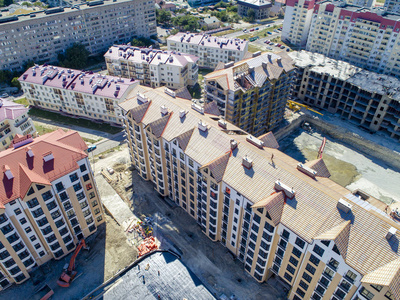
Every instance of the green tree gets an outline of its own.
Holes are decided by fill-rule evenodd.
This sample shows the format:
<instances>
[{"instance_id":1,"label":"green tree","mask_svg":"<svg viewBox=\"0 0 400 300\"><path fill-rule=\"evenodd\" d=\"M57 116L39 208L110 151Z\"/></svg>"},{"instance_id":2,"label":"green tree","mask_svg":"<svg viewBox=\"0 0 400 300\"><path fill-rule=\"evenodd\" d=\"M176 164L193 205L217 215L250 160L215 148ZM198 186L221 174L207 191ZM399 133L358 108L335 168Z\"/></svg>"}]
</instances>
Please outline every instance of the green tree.
<instances>
[{"instance_id":1,"label":"green tree","mask_svg":"<svg viewBox=\"0 0 400 300\"><path fill-rule=\"evenodd\" d=\"M12 75L11 71L7 70L0 70L0 83L9 83L11 81Z\"/></svg>"},{"instance_id":2,"label":"green tree","mask_svg":"<svg viewBox=\"0 0 400 300\"><path fill-rule=\"evenodd\" d=\"M193 32L200 28L199 21L199 20L197 17L189 15L186 15L182 16L176 17L172 19L172 22L175 27L179 27L181 30Z\"/></svg>"},{"instance_id":3,"label":"green tree","mask_svg":"<svg viewBox=\"0 0 400 300\"><path fill-rule=\"evenodd\" d=\"M11 86L19 88L18 89L18 91L21 90L21 85L19 81L18 82L18 77L14 77L11 81Z\"/></svg>"},{"instance_id":4,"label":"green tree","mask_svg":"<svg viewBox=\"0 0 400 300\"><path fill-rule=\"evenodd\" d=\"M254 9L250 9L247 11L247 15L249 22L254 22L255 18L255 13Z\"/></svg>"},{"instance_id":5,"label":"green tree","mask_svg":"<svg viewBox=\"0 0 400 300\"><path fill-rule=\"evenodd\" d=\"M147 47L153 44L153 42L149 39L142 37L138 37L140 38L133 38L131 42L131 45L137 47Z\"/></svg>"},{"instance_id":6,"label":"green tree","mask_svg":"<svg viewBox=\"0 0 400 300\"><path fill-rule=\"evenodd\" d=\"M156 10L156 15L157 23L160 24L169 24L171 21L171 13L172 12L160 9L159 9Z\"/></svg>"},{"instance_id":7,"label":"green tree","mask_svg":"<svg viewBox=\"0 0 400 300\"><path fill-rule=\"evenodd\" d=\"M82 69L86 67L88 63L88 60L90 52L85 48L85 46L79 43L75 43L70 47L66 49L65 54L59 54L58 59L61 66L74 69Z\"/></svg>"}]
</instances>

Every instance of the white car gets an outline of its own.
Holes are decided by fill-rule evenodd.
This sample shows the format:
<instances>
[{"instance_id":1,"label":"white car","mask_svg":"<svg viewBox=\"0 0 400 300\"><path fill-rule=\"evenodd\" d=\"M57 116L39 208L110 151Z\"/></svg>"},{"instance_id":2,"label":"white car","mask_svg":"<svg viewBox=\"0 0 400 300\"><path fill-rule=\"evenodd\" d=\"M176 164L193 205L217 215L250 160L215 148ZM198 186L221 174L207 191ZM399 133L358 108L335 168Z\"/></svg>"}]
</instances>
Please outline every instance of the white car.
<instances>
[{"instance_id":1,"label":"white car","mask_svg":"<svg viewBox=\"0 0 400 300\"><path fill-rule=\"evenodd\" d=\"M114 174L114 172L113 168L109 167L107 167L107 170L110 175Z\"/></svg>"}]
</instances>

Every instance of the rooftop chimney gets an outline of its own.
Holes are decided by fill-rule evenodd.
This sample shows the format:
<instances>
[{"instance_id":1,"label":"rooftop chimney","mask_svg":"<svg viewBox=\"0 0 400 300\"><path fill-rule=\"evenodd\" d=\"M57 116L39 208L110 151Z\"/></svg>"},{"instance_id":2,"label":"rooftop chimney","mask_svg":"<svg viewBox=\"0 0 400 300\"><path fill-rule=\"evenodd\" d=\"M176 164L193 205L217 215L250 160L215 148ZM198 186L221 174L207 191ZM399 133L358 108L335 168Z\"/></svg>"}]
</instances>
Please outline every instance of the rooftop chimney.
<instances>
[{"instance_id":1,"label":"rooftop chimney","mask_svg":"<svg viewBox=\"0 0 400 300\"><path fill-rule=\"evenodd\" d=\"M389 241L392 237L396 235L397 231L396 228L392 227L391 227L386 235L386 239Z\"/></svg>"},{"instance_id":2,"label":"rooftop chimney","mask_svg":"<svg viewBox=\"0 0 400 300\"><path fill-rule=\"evenodd\" d=\"M253 165L253 161L249 158L246 156L248 155L244 156L242 160L242 164L245 168L250 169L251 169Z\"/></svg>"},{"instance_id":3,"label":"rooftop chimney","mask_svg":"<svg viewBox=\"0 0 400 300\"><path fill-rule=\"evenodd\" d=\"M179 117L181 118L185 117L186 113L186 111L184 110L180 110L179 113Z\"/></svg>"},{"instance_id":4,"label":"rooftop chimney","mask_svg":"<svg viewBox=\"0 0 400 300\"><path fill-rule=\"evenodd\" d=\"M44 162L47 162L54 159L54 157L51 151L48 152L43 155L43 158Z\"/></svg>"},{"instance_id":5,"label":"rooftop chimney","mask_svg":"<svg viewBox=\"0 0 400 300\"><path fill-rule=\"evenodd\" d=\"M199 131L200 130L204 132L206 132L208 128L207 127L206 123L203 123L203 122L201 119L198 124Z\"/></svg>"},{"instance_id":6,"label":"rooftop chimney","mask_svg":"<svg viewBox=\"0 0 400 300\"><path fill-rule=\"evenodd\" d=\"M237 140L236 142L233 138L232 140L231 138L230 143L231 150L233 150L237 148Z\"/></svg>"},{"instance_id":7,"label":"rooftop chimney","mask_svg":"<svg viewBox=\"0 0 400 300\"><path fill-rule=\"evenodd\" d=\"M166 115L168 112L168 108L164 105L163 105L159 108L161 109L161 113L162 115Z\"/></svg>"}]
</instances>

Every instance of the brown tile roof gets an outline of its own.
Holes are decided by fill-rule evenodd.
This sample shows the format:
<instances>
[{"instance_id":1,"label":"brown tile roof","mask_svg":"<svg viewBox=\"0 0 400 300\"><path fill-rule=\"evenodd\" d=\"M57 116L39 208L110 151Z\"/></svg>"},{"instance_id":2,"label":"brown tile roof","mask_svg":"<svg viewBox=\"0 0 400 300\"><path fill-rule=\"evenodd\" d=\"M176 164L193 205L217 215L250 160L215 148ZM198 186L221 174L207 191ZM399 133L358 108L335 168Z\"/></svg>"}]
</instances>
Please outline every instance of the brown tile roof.
<instances>
[{"instance_id":1,"label":"brown tile roof","mask_svg":"<svg viewBox=\"0 0 400 300\"><path fill-rule=\"evenodd\" d=\"M285 202L285 197L284 192L280 191L280 192L273 193L273 194L262 200L253 205L252 208L260 208L264 207L268 213L274 225L275 226L279 224L281 220L283 209Z\"/></svg>"},{"instance_id":2,"label":"brown tile roof","mask_svg":"<svg viewBox=\"0 0 400 300\"><path fill-rule=\"evenodd\" d=\"M183 98L183 99L192 100L192 97L189 91L186 87L181 87L183 88L178 89L175 91L176 97Z\"/></svg>"},{"instance_id":3,"label":"brown tile roof","mask_svg":"<svg viewBox=\"0 0 400 300\"><path fill-rule=\"evenodd\" d=\"M340 254L344 257L342 258L346 259L348 243L349 242L350 228L351 223L348 219L348 221L345 221L338 225L332 228L320 235L316 237L315 238L315 239L324 240L333 240L337 247L338 247Z\"/></svg>"},{"instance_id":4,"label":"brown tile roof","mask_svg":"<svg viewBox=\"0 0 400 300\"><path fill-rule=\"evenodd\" d=\"M0 206L5 204L15 199L24 197L32 183L47 184L56 179L78 168L77 160L78 161L88 156L84 151L88 148L82 140L77 132L73 131L64 132L61 128L51 133L46 134L36 138L30 143L15 149L8 149L0 152L0 165L7 165L14 178L8 179L4 173L0 176L2 180L0 186ZM53 160L46 162L42 159L43 155L51 151L54 158ZM34 156L30 158L27 154L28 147L33 152Z\"/></svg>"},{"instance_id":5,"label":"brown tile roof","mask_svg":"<svg viewBox=\"0 0 400 300\"><path fill-rule=\"evenodd\" d=\"M131 109L130 111L132 118L136 121L134 122L140 123L142 120L147 111L147 110L151 104L151 100L147 102L142 104L136 107Z\"/></svg>"},{"instance_id":6,"label":"brown tile roof","mask_svg":"<svg viewBox=\"0 0 400 300\"><path fill-rule=\"evenodd\" d=\"M191 137L194 130L194 128L193 128L189 130L176 137L179 147L184 151L185 151Z\"/></svg>"},{"instance_id":7,"label":"brown tile roof","mask_svg":"<svg viewBox=\"0 0 400 300\"><path fill-rule=\"evenodd\" d=\"M263 142L264 142L264 146L268 148L272 148L276 149L279 148L279 145L273 133L271 132L269 132L257 138L260 140Z\"/></svg>"},{"instance_id":8,"label":"brown tile roof","mask_svg":"<svg viewBox=\"0 0 400 300\"><path fill-rule=\"evenodd\" d=\"M230 156L230 152L229 152L209 163L200 168L204 168L208 167L210 171L210 175L215 179L217 183L221 182L227 165Z\"/></svg>"},{"instance_id":9,"label":"brown tile roof","mask_svg":"<svg viewBox=\"0 0 400 300\"><path fill-rule=\"evenodd\" d=\"M159 119L148 124L149 128L150 127L152 132L157 138L161 137L162 134L165 128L166 127L171 115L173 114L169 113Z\"/></svg>"},{"instance_id":10,"label":"brown tile roof","mask_svg":"<svg viewBox=\"0 0 400 300\"><path fill-rule=\"evenodd\" d=\"M320 158L315 160L307 162L304 165L316 171L317 172L316 176L321 177L329 178L331 175L325 163L322 158Z\"/></svg>"},{"instance_id":11,"label":"brown tile roof","mask_svg":"<svg viewBox=\"0 0 400 300\"><path fill-rule=\"evenodd\" d=\"M204 105L204 112L205 114L209 114L217 116L220 116L221 114L219 110L216 102L214 101L213 101Z\"/></svg>"},{"instance_id":12,"label":"brown tile roof","mask_svg":"<svg viewBox=\"0 0 400 300\"><path fill-rule=\"evenodd\" d=\"M219 70L224 69L225 65L225 63L220 61L220 63L219 61L217 65L214 70L214 71L218 71Z\"/></svg>"}]
</instances>

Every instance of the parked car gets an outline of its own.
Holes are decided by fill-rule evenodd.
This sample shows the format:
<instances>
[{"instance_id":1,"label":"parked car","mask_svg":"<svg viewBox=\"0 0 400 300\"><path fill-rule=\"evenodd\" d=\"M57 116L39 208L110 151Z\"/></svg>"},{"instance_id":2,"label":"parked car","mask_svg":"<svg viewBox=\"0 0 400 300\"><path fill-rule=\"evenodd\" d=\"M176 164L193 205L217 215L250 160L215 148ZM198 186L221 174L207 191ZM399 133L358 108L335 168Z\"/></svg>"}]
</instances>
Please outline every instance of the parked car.
<instances>
[{"instance_id":1,"label":"parked car","mask_svg":"<svg viewBox=\"0 0 400 300\"><path fill-rule=\"evenodd\" d=\"M256 29L252 28L251 27L250 32L252 32Z\"/></svg>"},{"instance_id":2,"label":"parked car","mask_svg":"<svg viewBox=\"0 0 400 300\"><path fill-rule=\"evenodd\" d=\"M259 27L256 27L255 30L259 30Z\"/></svg>"},{"instance_id":3,"label":"parked car","mask_svg":"<svg viewBox=\"0 0 400 300\"><path fill-rule=\"evenodd\" d=\"M276 44L277 47L281 47L282 45L278 43L279 44Z\"/></svg>"},{"instance_id":4,"label":"parked car","mask_svg":"<svg viewBox=\"0 0 400 300\"><path fill-rule=\"evenodd\" d=\"M284 49L286 47L282 45L282 46L279 47L282 49Z\"/></svg>"},{"instance_id":5,"label":"parked car","mask_svg":"<svg viewBox=\"0 0 400 300\"><path fill-rule=\"evenodd\" d=\"M267 33L271 35L272 35L272 32L268 31Z\"/></svg>"},{"instance_id":6,"label":"parked car","mask_svg":"<svg viewBox=\"0 0 400 300\"><path fill-rule=\"evenodd\" d=\"M4 93L0 96L3 98L7 98L10 96L6 93Z\"/></svg>"},{"instance_id":7,"label":"parked car","mask_svg":"<svg viewBox=\"0 0 400 300\"><path fill-rule=\"evenodd\" d=\"M272 42L270 40L266 40L265 42L266 44L270 44Z\"/></svg>"},{"instance_id":8,"label":"parked car","mask_svg":"<svg viewBox=\"0 0 400 300\"><path fill-rule=\"evenodd\" d=\"M247 29L244 29L243 32L246 33L247 31Z\"/></svg>"},{"instance_id":9,"label":"parked car","mask_svg":"<svg viewBox=\"0 0 400 300\"><path fill-rule=\"evenodd\" d=\"M289 52L290 50L290 48L287 48L286 51Z\"/></svg>"},{"instance_id":10,"label":"parked car","mask_svg":"<svg viewBox=\"0 0 400 300\"><path fill-rule=\"evenodd\" d=\"M114 172L113 168L109 167L107 167L107 170L110 175L114 174Z\"/></svg>"},{"instance_id":11,"label":"parked car","mask_svg":"<svg viewBox=\"0 0 400 300\"><path fill-rule=\"evenodd\" d=\"M268 50L272 50L273 48L270 46L267 47Z\"/></svg>"}]
</instances>

